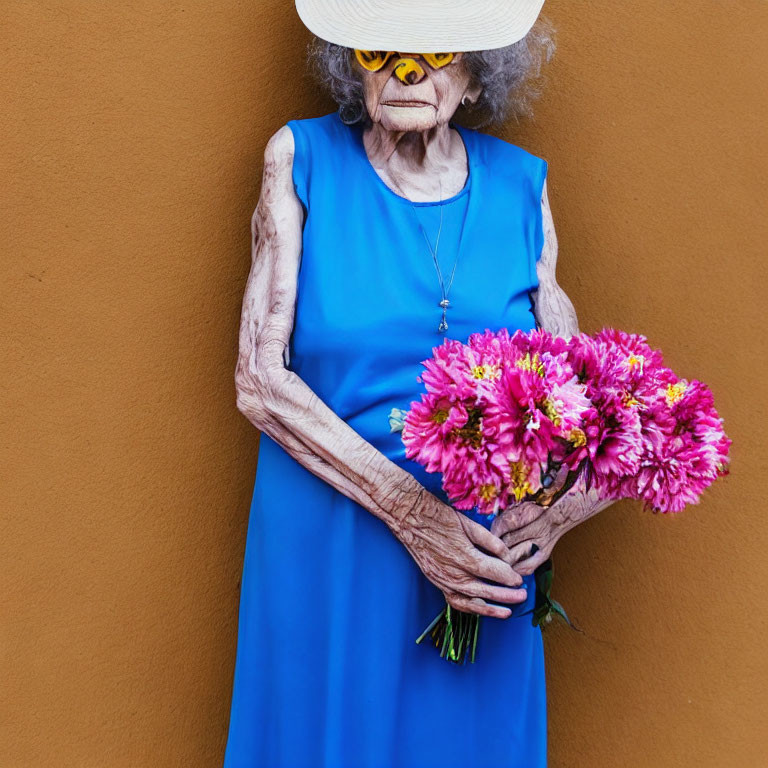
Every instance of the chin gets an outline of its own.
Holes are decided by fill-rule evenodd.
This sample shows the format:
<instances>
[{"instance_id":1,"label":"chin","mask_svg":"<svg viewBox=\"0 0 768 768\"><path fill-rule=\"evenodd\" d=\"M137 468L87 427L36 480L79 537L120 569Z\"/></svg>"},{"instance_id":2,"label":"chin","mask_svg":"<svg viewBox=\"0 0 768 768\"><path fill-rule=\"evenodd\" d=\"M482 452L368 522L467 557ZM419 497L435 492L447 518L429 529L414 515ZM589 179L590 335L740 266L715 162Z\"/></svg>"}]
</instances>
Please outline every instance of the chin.
<instances>
[{"instance_id":1,"label":"chin","mask_svg":"<svg viewBox=\"0 0 768 768\"><path fill-rule=\"evenodd\" d=\"M430 105L418 106L406 106L380 105L381 126L390 131L424 131L435 127L437 123L437 111L435 107Z\"/></svg>"}]
</instances>

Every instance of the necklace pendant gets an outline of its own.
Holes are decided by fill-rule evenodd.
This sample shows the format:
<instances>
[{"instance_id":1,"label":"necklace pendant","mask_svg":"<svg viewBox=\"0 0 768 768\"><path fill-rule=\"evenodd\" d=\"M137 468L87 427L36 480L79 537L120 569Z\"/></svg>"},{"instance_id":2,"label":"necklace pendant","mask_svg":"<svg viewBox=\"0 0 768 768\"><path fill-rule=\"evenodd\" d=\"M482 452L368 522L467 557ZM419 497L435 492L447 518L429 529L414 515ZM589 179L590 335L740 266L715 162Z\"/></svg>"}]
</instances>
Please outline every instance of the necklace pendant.
<instances>
[{"instance_id":1,"label":"necklace pendant","mask_svg":"<svg viewBox=\"0 0 768 768\"><path fill-rule=\"evenodd\" d=\"M446 313L450 303L447 298L443 298L439 303L439 305L442 309L442 316L441 321L438 327L438 332L443 332L448 329L448 325L446 319Z\"/></svg>"},{"instance_id":2,"label":"necklace pendant","mask_svg":"<svg viewBox=\"0 0 768 768\"><path fill-rule=\"evenodd\" d=\"M448 329L448 325L446 319L446 311L447 305L443 305L443 302L441 302L443 309L441 321L438 327L438 332L443 332Z\"/></svg>"}]
</instances>

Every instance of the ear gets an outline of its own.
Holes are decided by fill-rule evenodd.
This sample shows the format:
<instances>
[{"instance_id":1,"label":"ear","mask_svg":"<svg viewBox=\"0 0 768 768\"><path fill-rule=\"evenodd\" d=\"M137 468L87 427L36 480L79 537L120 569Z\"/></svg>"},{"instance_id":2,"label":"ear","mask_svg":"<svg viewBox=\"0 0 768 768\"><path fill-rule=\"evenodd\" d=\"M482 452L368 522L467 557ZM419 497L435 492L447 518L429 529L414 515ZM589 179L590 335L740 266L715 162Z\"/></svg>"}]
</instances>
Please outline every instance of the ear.
<instances>
[{"instance_id":1,"label":"ear","mask_svg":"<svg viewBox=\"0 0 768 768\"><path fill-rule=\"evenodd\" d=\"M481 86L470 83L465 90L461 100L462 104L466 103L469 104L475 104L479 98L483 90Z\"/></svg>"}]
</instances>

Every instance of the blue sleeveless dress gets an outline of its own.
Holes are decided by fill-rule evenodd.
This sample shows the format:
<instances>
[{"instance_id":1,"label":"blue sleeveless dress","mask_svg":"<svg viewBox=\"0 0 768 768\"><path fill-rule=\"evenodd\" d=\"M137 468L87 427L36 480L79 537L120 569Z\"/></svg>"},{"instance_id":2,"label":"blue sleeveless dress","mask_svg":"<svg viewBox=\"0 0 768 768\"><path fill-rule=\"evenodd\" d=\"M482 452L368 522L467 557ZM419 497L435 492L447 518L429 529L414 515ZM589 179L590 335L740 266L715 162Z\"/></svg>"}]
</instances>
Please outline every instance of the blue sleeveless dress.
<instances>
[{"instance_id":1,"label":"blue sleeveless dress","mask_svg":"<svg viewBox=\"0 0 768 768\"><path fill-rule=\"evenodd\" d=\"M443 659L428 637L418 645L414 641L446 604L442 592L427 579L384 522L299 464L276 442L262 433L242 572L237 651L224 768L541 768L546 766L547 728L543 646L540 628L532 624L535 589L533 574L525 578L528 595L508 619L482 618L475 662L459 665ZM546 161L498 138L456 125L468 154L469 174L464 190L441 202L411 203L387 187L366 157L361 126L348 126L335 114L288 122L296 143L292 179L306 212L295 316L287 363L331 409L378 449L447 503L438 475L405 458L400 433L390 433L388 415L393 407L405 409L422 394L421 363L446 336L465 341L473 331L535 328L530 292L537 287L536 266L543 244L540 200L547 169ZM441 293L433 258L418 222L434 247L442 205L444 218L437 257L447 286L459 248L447 315L448 331L438 332ZM490 528L488 517L463 512Z\"/></svg>"}]
</instances>

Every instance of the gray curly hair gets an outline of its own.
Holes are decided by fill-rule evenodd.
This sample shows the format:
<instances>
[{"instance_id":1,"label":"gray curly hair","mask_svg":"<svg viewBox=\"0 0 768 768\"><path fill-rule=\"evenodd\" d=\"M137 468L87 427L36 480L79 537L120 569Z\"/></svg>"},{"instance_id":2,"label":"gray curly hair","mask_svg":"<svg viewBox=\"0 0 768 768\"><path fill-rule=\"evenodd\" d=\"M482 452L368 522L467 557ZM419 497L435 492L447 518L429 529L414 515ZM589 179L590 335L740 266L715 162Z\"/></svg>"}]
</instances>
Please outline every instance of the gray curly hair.
<instances>
[{"instance_id":1,"label":"gray curly hair","mask_svg":"<svg viewBox=\"0 0 768 768\"><path fill-rule=\"evenodd\" d=\"M554 28L549 20L541 15L526 36L514 44L496 49L465 52L464 57L468 71L474 83L483 89L476 104L459 108L468 116L475 117L474 126L479 127L499 122L509 117L518 120L520 116L533 117L532 102L542 94L538 83L543 62L551 60L555 50ZM308 47L308 58L312 74L337 102L339 114L343 122L350 124L370 121L365 104L361 73L353 64L353 49L314 37Z\"/></svg>"}]
</instances>

